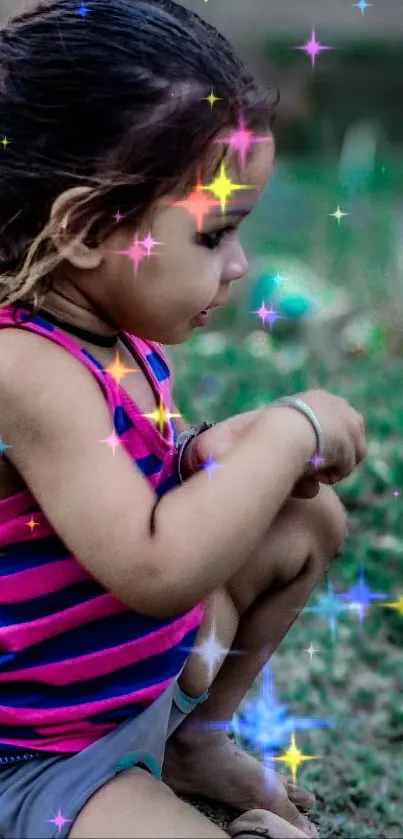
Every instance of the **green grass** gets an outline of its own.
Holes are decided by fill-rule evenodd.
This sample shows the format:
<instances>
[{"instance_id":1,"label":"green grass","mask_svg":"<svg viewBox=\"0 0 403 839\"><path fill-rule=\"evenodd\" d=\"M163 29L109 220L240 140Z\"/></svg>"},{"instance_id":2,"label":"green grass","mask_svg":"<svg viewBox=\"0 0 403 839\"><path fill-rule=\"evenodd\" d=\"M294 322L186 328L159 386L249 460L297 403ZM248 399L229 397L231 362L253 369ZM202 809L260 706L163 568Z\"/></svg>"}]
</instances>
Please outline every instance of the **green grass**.
<instances>
[{"instance_id":1,"label":"green grass","mask_svg":"<svg viewBox=\"0 0 403 839\"><path fill-rule=\"evenodd\" d=\"M319 802L313 816L323 837L351 838L400 837L403 831L403 658L402 654L403 618L397 611L372 605L361 628L354 613L339 619L334 645L327 625L319 616L303 612L272 660L276 698L292 715L332 721L332 728L297 732L297 746L303 753L321 758L307 763L298 771L298 779L316 793ZM391 602L403 593L403 450L401 443L403 420L403 360L349 360L331 379L323 369L308 378L303 368L290 373L280 372L273 355L254 359L244 346L237 345L229 331L226 346L210 356L202 352L207 338L197 335L187 344L171 350L176 374L175 398L189 423L204 418L221 419L313 385L341 394L365 417L369 450L367 461L336 490L348 508L352 530L347 539L343 556L331 565L330 577L336 592L345 591L357 583L360 566L364 569L365 581L373 592L383 592ZM302 652L312 643L319 652L310 664L309 654ZM315 605L318 592L326 590L323 584L312 596L307 606ZM401 492L400 498L392 495L396 489Z\"/></svg>"}]
</instances>

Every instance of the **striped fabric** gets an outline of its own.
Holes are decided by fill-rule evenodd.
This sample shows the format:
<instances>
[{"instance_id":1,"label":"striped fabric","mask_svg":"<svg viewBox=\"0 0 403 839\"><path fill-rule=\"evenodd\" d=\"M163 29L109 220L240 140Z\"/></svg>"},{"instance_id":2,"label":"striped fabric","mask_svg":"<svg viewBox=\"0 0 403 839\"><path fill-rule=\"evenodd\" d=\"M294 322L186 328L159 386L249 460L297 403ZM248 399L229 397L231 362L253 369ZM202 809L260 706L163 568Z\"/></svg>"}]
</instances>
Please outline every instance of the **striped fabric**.
<instances>
[{"instance_id":1,"label":"striped fabric","mask_svg":"<svg viewBox=\"0 0 403 839\"><path fill-rule=\"evenodd\" d=\"M29 490L0 502L0 766L45 756L79 752L152 703L179 674L188 656L204 613L204 605L200 604L188 612L169 619L157 619L140 615L128 609L91 577L58 537ZM66 337L60 330L39 316L31 317L27 310L9 306L0 310L0 328L17 327L39 334L63 347L87 367L98 382L108 405L112 431L159 498L178 484L175 447L176 431L172 419L146 418L114 378L75 339ZM150 382L162 411L172 411L169 365L159 345L122 333L122 337Z\"/></svg>"}]
</instances>

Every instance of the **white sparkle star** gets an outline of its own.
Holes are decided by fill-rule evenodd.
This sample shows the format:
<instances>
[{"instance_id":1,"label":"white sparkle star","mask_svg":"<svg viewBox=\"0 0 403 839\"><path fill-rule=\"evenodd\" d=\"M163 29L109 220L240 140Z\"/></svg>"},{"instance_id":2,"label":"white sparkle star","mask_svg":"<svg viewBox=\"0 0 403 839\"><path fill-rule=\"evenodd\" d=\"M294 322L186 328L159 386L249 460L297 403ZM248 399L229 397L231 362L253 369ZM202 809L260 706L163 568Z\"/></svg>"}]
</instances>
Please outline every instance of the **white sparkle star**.
<instances>
[{"instance_id":1,"label":"white sparkle star","mask_svg":"<svg viewBox=\"0 0 403 839\"><path fill-rule=\"evenodd\" d=\"M310 659L312 663L312 661L313 655L319 651L317 650L313 647L312 642L311 643L309 648L304 650L304 652L306 652L310 655Z\"/></svg>"}]
</instances>

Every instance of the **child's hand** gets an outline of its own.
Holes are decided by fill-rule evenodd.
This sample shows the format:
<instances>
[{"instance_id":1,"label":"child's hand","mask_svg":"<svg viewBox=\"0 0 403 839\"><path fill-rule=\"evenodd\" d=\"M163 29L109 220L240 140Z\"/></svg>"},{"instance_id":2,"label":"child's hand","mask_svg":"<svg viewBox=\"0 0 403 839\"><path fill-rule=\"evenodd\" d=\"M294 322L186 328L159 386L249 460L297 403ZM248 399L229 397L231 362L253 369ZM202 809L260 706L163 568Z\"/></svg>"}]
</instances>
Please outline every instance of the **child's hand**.
<instances>
[{"instance_id":1,"label":"child's hand","mask_svg":"<svg viewBox=\"0 0 403 839\"><path fill-rule=\"evenodd\" d=\"M257 418L259 410L238 415L216 424L213 428L209 429L190 441L185 450L182 462L182 475L187 479L200 470L205 462L211 458L218 463L242 437ZM318 494L320 486L318 477L309 475L302 478L297 482L291 495L296 498L307 499L314 498Z\"/></svg>"}]
</instances>

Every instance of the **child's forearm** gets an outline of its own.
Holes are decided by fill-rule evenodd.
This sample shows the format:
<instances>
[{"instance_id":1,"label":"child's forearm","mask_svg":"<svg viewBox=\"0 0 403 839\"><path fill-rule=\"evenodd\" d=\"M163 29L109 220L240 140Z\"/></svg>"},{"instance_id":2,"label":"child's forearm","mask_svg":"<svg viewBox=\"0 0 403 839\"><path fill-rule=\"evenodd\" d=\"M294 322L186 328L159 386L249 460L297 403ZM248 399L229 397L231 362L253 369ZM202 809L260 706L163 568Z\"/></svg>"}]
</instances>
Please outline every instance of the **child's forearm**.
<instances>
[{"instance_id":1,"label":"child's forearm","mask_svg":"<svg viewBox=\"0 0 403 839\"><path fill-rule=\"evenodd\" d=\"M201 601L226 582L261 540L314 453L316 441L313 429L304 416L283 406L274 405L257 412L256 420L245 434L209 475L202 473L194 476L192 480L164 496L155 508L153 540L164 579L164 589L173 614L183 611Z\"/></svg>"}]
</instances>

